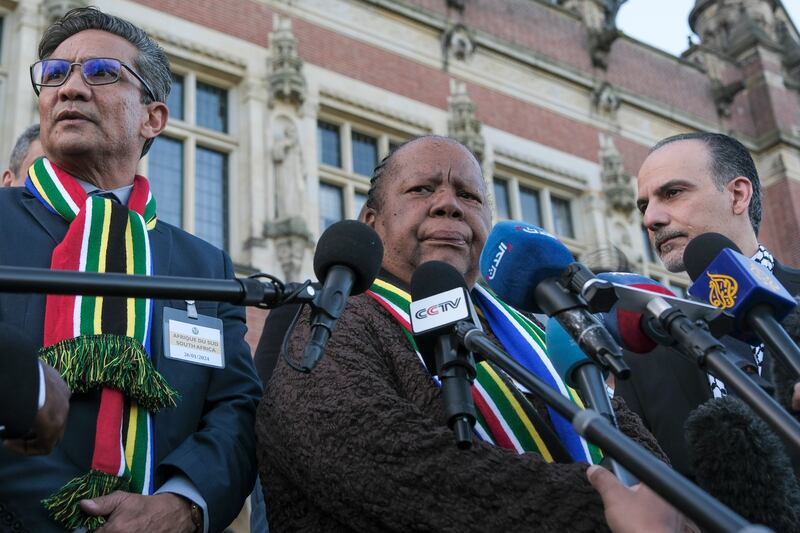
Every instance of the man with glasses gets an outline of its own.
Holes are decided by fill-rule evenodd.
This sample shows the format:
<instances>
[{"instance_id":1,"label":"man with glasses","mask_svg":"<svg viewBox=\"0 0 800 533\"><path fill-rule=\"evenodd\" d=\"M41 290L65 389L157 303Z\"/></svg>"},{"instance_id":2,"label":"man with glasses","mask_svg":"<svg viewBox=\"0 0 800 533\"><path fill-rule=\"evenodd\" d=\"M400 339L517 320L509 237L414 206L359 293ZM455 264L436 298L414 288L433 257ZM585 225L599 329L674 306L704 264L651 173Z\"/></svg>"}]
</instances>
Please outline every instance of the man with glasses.
<instances>
[{"instance_id":1,"label":"man with glasses","mask_svg":"<svg viewBox=\"0 0 800 533\"><path fill-rule=\"evenodd\" d=\"M0 321L22 330L42 348L41 357L60 372L72 391L67 429L61 444L49 456L25 457L0 449L0 502L26 530L41 532L100 528L109 531L220 531L232 521L252 487L255 477L253 419L260 388L245 339L244 311L227 304L108 297L0 294ZM165 52L138 27L92 8L73 9L45 31L39 46L40 61L31 66L31 79L38 101L44 157L29 167L25 188L0 190L0 227L14 229L0 234L0 264L93 272L226 278L234 276L230 258L220 250L157 219L156 206L146 179L136 175L137 164L166 125L170 72Z\"/></svg>"}]
</instances>

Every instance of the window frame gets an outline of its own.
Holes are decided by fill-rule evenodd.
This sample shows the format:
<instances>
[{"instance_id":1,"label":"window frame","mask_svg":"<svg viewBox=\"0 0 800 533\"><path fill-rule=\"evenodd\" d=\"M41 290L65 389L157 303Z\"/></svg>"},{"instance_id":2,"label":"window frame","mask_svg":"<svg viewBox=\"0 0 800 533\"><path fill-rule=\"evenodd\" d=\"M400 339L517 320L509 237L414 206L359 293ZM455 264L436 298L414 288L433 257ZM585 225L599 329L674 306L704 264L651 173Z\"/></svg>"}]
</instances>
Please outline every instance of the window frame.
<instances>
[{"instance_id":1,"label":"window frame","mask_svg":"<svg viewBox=\"0 0 800 533\"><path fill-rule=\"evenodd\" d=\"M339 158L341 166L337 167L322 162L318 143L315 143L316 160L318 171L318 184L325 183L342 189L345 219L357 219L359 214L356 210L355 194L359 193L366 196L369 190L371 175L357 174L353 168L353 132L371 137L376 139L377 151L376 165L388 154L390 143L400 144L417 133L398 131L392 128L387 130L370 120L338 111L334 108L325 108L316 116L315 133L318 137L319 122L338 126L339 136ZM318 204L316 221L318 232L322 232L321 217Z\"/></svg>"},{"instance_id":2,"label":"window frame","mask_svg":"<svg viewBox=\"0 0 800 533\"><path fill-rule=\"evenodd\" d=\"M236 212L235 204L236 192L233 179L237 171L237 157L240 152L240 140L233 132L237 132L237 108L234 104L237 100L238 89L235 82L228 77L217 76L190 68L173 59L172 70L174 74L183 78L183 118L170 118L162 135L183 143L182 210L181 229L194 234L196 227L197 200L196 193L197 182L196 175L197 147L225 154L227 160L226 177L228 182L224 185L227 189L226 201L223 205L225 225L223 242L226 250L231 251L235 243L239 231L237 223L232 218ZM198 82L214 86L225 91L227 95L227 133L197 125L197 107L196 90ZM146 155L139 164L145 175L149 176L149 160Z\"/></svg>"},{"instance_id":3,"label":"window frame","mask_svg":"<svg viewBox=\"0 0 800 533\"><path fill-rule=\"evenodd\" d=\"M539 211L541 227L571 245L582 248L581 239L583 235L582 222L575 214L575 204L579 199L580 191L567 188L561 184L557 184L539 175L526 172L512 166L497 163L490 169L491 175L486 177L487 184L491 186L492 195L494 196L494 183L495 177L506 182L507 186L510 216L512 220L524 220L522 216L521 188L537 192L539 200ZM552 205L552 198L556 198L569 202L574 236L558 235L555 231L555 222ZM494 223L498 221L496 210L492 210Z\"/></svg>"}]
</instances>

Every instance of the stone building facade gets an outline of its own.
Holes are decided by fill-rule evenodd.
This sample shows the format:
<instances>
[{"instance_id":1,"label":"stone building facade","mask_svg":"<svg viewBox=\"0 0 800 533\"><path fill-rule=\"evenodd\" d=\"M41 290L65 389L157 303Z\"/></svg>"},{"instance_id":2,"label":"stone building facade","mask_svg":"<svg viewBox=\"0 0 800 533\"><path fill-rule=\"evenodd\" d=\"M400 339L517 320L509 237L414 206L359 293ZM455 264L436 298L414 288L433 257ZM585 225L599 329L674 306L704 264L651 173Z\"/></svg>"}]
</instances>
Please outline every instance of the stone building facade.
<instances>
[{"instance_id":1,"label":"stone building facade","mask_svg":"<svg viewBox=\"0 0 800 533\"><path fill-rule=\"evenodd\" d=\"M391 147L412 136L427 133L451 135L467 144L480 158L494 197L496 218L526 219L556 233L579 257L592 264L618 266L622 252L632 268L680 289L687 279L664 270L647 245L635 205L635 175L650 146L663 137L692 130L711 130L735 134L753 153L763 182L765 215L760 237L786 264L800 265L800 39L780 0L697 0L689 20L696 36L679 58L622 35L614 21L621 2L608 0L98 0L95 6L133 21L156 37L171 57L175 77L167 129L140 166L154 184L161 217L228 249L242 274L259 270L294 280L312 276L313 245L323 229L337 219L355 217L365 199L372 167ZM36 118L35 98L29 84L28 67L35 59L37 39L49 19L78 4L81 0L0 0L0 102L0 143L3 161L16 136Z\"/></svg>"}]
</instances>

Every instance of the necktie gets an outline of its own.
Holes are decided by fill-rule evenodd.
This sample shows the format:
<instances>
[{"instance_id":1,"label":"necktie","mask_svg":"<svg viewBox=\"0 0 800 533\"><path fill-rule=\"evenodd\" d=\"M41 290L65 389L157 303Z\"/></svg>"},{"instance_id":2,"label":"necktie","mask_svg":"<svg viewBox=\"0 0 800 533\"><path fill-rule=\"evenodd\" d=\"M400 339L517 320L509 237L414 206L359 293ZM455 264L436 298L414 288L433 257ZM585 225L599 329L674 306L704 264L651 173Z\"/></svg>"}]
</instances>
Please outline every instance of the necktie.
<instances>
[{"instance_id":1,"label":"necktie","mask_svg":"<svg viewBox=\"0 0 800 533\"><path fill-rule=\"evenodd\" d=\"M97 189L89 193L89 196L93 196L105 198L110 200L118 204L122 204L119 199L112 191L105 191Z\"/></svg>"}]
</instances>

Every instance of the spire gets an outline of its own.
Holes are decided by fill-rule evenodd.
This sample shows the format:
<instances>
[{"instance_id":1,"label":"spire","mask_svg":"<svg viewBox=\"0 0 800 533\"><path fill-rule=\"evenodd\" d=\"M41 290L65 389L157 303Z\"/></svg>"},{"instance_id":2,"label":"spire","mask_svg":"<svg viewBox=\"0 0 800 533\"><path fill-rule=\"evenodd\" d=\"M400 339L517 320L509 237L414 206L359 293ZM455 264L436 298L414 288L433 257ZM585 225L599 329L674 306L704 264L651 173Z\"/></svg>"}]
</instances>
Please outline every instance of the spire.
<instances>
[{"instance_id":1,"label":"spire","mask_svg":"<svg viewBox=\"0 0 800 533\"><path fill-rule=\"evenodd\" d=\"M303 63L298 54L297 47L297 40L293 33L290 18L274 14L273 30L269 35L271 53L269 81L271 98L277 100L282 100L300 106L306 100L306 81L302 73Z\"/></svg>"},{"instance_id":2,"label":"spire","mask_svg":"<svg viewBox=\"0 0 800 533\"><path fill-rule=\"evenodd\" d=\"M718 52L733 57L756 44L764 44L775 47L779 46L779 20L775 13L780 4L775 0L697 0L689 16L690 27L700 38L702 44Z\"/></svg>"},{"instance_id":3,"label":"spire","mask_svg":"<svg viewBox=\"0 0 800 533\"><path fill-rule=\"evenodd\" d=\"M465 83L451 80L451 94L448 98L448 109L449 113L448 124L448 135L462 143L475 155L478 160L482 162L485 143L481 133L481 123L476 117L474 104L467 93Z\"/></svg>"}]
</instances>

